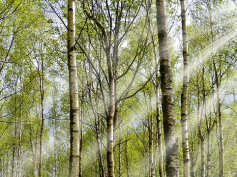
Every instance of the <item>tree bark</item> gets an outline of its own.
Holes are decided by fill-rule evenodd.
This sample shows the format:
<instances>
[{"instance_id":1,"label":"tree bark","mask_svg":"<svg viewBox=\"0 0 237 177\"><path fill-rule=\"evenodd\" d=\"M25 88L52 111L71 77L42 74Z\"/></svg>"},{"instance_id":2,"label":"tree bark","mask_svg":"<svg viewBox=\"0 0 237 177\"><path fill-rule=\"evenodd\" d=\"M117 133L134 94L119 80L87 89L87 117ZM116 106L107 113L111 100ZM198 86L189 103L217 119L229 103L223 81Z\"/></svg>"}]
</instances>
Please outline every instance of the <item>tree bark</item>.
<instances>
[{"instance_id":1,"label":"tree bark","mask_svg":"<svg viewBox=\"0 0 237 177\"><path fill-rule=\"evenodd\" d=\"M201 137L201 177L205 177L206 170L205 169L205 141L204 137Z\"/></svg>"},{"instance_id":2,"label":"tree bark","mask_svg":"<svg viewBox=\"0 0 237 177\"><path fill-rule=\"evenodd\" d=\"M20 177L21 175L21 155L22 141L22 123L20 119L19 135L19 142L18 147L19 145L18 149L17 164L16 177Z\"/></svg>"},{"instance_id":3,"label":"tree bark","mask_svg":"<svg viewBox=\"0 0 237 177\"><path fill-rule=\"evenodd\" d=\"M183 176L186 177L190 177L190 159L188 133L187 114L187 107L188 91L189 77L188 58L188 45L187 32L186 21L186 17L185 0L181 0L181 10L182 26L183 46L183 61L184 65L183 70L183 88L181 96L181 112L182 132L182 138L183 158Z\"/></svg>"},{"instance_id":4,"label":"tree bark","mask_svg":"<svg viewBox=\"0 0 237 177\"><path fill-rule=\"evenodd\" d=\"M193 139L194 141L194 137L192 131L191 133L191 141L192 139L191 143L190 152L193 152L191 153L190 154L190 164L191 162L190 166L191 164L190 168L190 172L191 170L190 175L191 177L195 177L195 170L196 172L195 167L195 163L194 150L195 152L194 144L195 146Z\"/></svg>"},{"instance_id":5,"label":"tree bark","mask_svg":"<svg viewBox=\"0 0 237 177\"><path fill-rule=\"evenodd\" d=\"M17 109L15 104L15 116L14 131L14 137L13 146L13 150L12 154L13 152L12 161L12 169L11 176L14 177L15 163L15 157L16 147L17 133L17 113L16 115ZM17 102L17 98L16 96L18 95L15 95L15 102ZM17 81L15 87L16 89L17 87ZM15 91L16 93L16 90Z\"/></svg>"},{"instance_id":6,"label":"tree bark","mask_svg":"<svg viewBox=\"0 0 237 177\"><path fill-rule=\"evenodd\" d=\"M33 136L32 138L33 132L31 125L30 127L30 144L32 155L33 156L32 159L32 176L35 176L36 166L36 160L37 162L36 158L36 154L38 143L38 131L36 131L36 135L35 144L33 141Z\"/></svg>"},{"instance_id":7,"label":"tree bark","mask_svg":"<svg viewBox=\"0 0 237 177\"><path fill-rule=\"evenodd\" d=\"M40 85L41 101L41 122L40 137L40 150L39 165L39 169L38 173L39 177L43 176L42 175L42 151L43 143L42 145L43 138L44 122L44 67L43 58L42 60L41 67L41 71L42 73L40 75Z\"/></svg>"},{"instance_id":8,"label":"tree bark","mask_svg":"<svg viewBox=\"0 0 237 177\"><path fill-rule=\"evenodd\" d=\"M75 39L75 0L68 0L68 53L68 58L69 80L69 86L70 108L70 150L69 171L69 176L71 177L75 177L79 176L79 154L80 144L79 115L78 93L77 68L76 58Z\"/></svg>"},{"instance_id":9,"label":"tree bark","mask_svg":"<svg viewBox=\"0 0 237 177\"><path fill-rule=\"evenodd\" d=\"M202 68L202 96L203 94L202 103L202 107L200 107L200 100L199 96L200 92L198 87L198 117L199 123L198 128L199 134L199 138L201 142L200 146L201 150L201 177L205 177L206 173L205 162L205 134L202 127L203 115L204 117L203 113L206 112L203 110L206 110L206 100L205 79L204 81L205 72L204 65ZM198 86L199 88L199 83ZM200 111L201 108L201 113Z\"/></svg>"},{"instance_id":10,"label":"tree bark","mask_svg":"<svg viewBox=\"0 0 237 177\"><path fill-rule=\"evenodd\" d=\"M11 170L11 176L14 177L15 162L15 153L16 145L15 141L16 143L17 133L16 135L17 130L16 119L15 117L15 124L14 137L13 148L12 152L13 150L12 154L13 152L12 157L12 162L11 167L12 165Z\"/></svg>"},{"instance_id":11,"label":"tree bark","mask_svg":"<svg viewBox=\"0 0 237 177\"><path fill-rule=\"evenodd\" d=\"M126 169L127 177L129 177L129 163L128 150L128 141L126 141L125 146L125 150L126 164Z\"/></svg>"},{"instance_id":12,"label":"tree bark","mask_svg":"<svg viewBox=\"0 0 237 177\"><path fill-rule=\"evenodd\" d=\"M207 177L210 177L211 161L211 157L210 148L210 131L208 131L207 138Z\"/></svg>"},{"instance_id":13,"label":"tree bark","mask_svg":"<svg viewBox=\"0 0 237 177\"><path fill-rule=\"evenodd\" d=\"M107 161L108 173L108 177L114 177L114 132L115 116L116 105L115 100L115 80L113 63L111 55L111 46L109 38L107 31L105 27L97 18L90 14L90 12L86 9L85 0L83 0L83 8L85 13L89 19L93 20L99 29L101 30L104 42L105 48L106 57L108 74L108 88L109 92L108 109L106 109L107 129Z\"/></svg>"},{"instance_id":14,"label":"tree bark","mask_svg":"<svg viewBox=\"0 0 237 177\"><path fill-rule=\"evenodd\" d=\"M150 15L150 10L148 13L149 27L151 35L152 42L153 48L154 51L153 51L155 59L155 85L156 103L156 111L155 115L156 123L156 142L155 153L154 166L154 170L155 170L157 163L158 160L158 168L160 177L162 177L164 176L163 163L163 153L162 138L161 127L160 108L160 92L159 73L159 63L157 54L157 50L156 46L155 39L153 31L153 28Z\"/></svg>"},{"instance_id":15,"label":"tree bark","mask_svg":"<svg viewBox=\"0 0 237 177\"><path fill-rule=\"evenodd\" d=\"M158 78L159 80L158 73L158 67L156 70L157 74L156 75L156 116L156 141L157 139L155 154L155 158L158 158L158 167L159 175L160 177L164 177L164 171L163 166L164 168L163 159L163 152L162 139L161 122L160 114L160 110L159 105L160 107L160 103L159 98L160 100L159 93L159 87ZM155 159L155 166L156 168L157 160L157 159ZM158 63L157 64L158 66Z\"/></svg>"},{"instance_id":16,"label":"tree bark","mask_svg":"<svg viewBox=\"0 0 237 177\"><path fill-rule=\"evenodd\" d=\"M99 163L100 177L104 177L106 176L105 173L104 165L103 156L102 147L102 143L101 134L100 125L99 121L100 121L98 117L99 115L95 113L96 121L95 119L96 123L95 121L96 125L96 137L98 149L97 148L98 153Z\"/></svg>"},{"instance_id":17,"label":"tree bark","mask_svg":"<svg viewBox=\"0 0 237 177\"><path fill-rule=\"evenodd\" d=\"M219 92L219 85L217 88L218 92L217 90L217 95L218 103L217 103L218 108L217 112L218 111L219 127L219 139L220 137L219 144L219 177L223 177L224 175L224 150L223 135L222 121L221 110L221 106Z\"/></svg>"},{"instance_id":18,"label":"tree bark","mask_svg":"<svg viewBox=\"0 0 237 177\"><path fill-rule=\"evenodd\" d=\"M149 175L150 177L154 177L155 175L154 159L153 150L153 122L152 107L151 100L152 98L150 92L149 95L149 113L150 115L148 117L148 125L149 141Z\"/></svg>"},{"instance_id":19,"label":"tree bark","mask_svg":"<svg viewBox=\"0 0 237 177\"><path fill-rule=\"evenodd\" d=\"M122 168L121 170L122 166L122 139L121 132L122 134L121 129L121 121L119 124L119 177L123 176L122 175L122 170L121 172Z\"/></svg>"},{"instance_id":20,"label":"tree bark","mask_svg":"<svg viewBox=\"0 0 237 177\"><path fill-rule=\"evenodd\" d=\"M114 177L114 134L114 126L115 108L115 81L113 72L112 61L110 51L110 47L108 39L107 34L104 35L105 40L106 52L107 63L109 80L109 106L107 118L107 155L108 173L108 177Z\"/></svg>"},{"instance_id":21,"label":"tree bark","mask_svg":"<svg viewBox=\"0 0 237 177\"><path fill-rule=\"evenodd\" d=\"M219 80L219 78L217 68L217 63L215 54L213 52L213 57L212 55L213 61L213 65L215 77L216 88L217 100L217 117L219 124L219 144L218 142L219 148L219 177L223 177L224 175L224 149L223 136L222 119L221 106L220 93L220 89L221 77L221 75ZM212 14L211 10L212 10L211 6L211 2L209 2L208 6L210 13L209 11L210 17L211 35L212 38L211 39L212 44L210 45L213 45L214 40L213 23L212 18ZM221 74L221 71L220 72Z\"/></svg>"},{"instance_id":22,"label":"tree bark","mask_svg":"<svg viewBox=\"0 0 237 177\"><path fill-rule=\"evenodd\" d=\"M10 164L9 159L10 161L9 156L10 158L8 151L7 152L7 158L6 162L5 173L7 177L8 175L9 171L8 173L10 166L9 168Z\"/></svg>"},{"instance_id":23,"label":"tree bark","mask_svg":"<svg viewBox=\"0 0 237 177\"><path fill-rule=\"evenodd\" d=\"M164 168L163 159L163 152L162 139L161 126L160 111L160 107L159 109L160 104L158 100L159 100L159 92L158 94L159 90L158 91L159 87L158 86L156 93L157 91L157 96L156 96L157 101L156 110L157 108L156 112L156 116L157 128L157 136L159 151L159 173L160 177L164 177L164 173L163 166Z\"/></svg>"},{"instance_id":24,"label":"tree bark","mask_svg":"<svg viewBox=\"0 0 237 177\"><path fill-rule=\"evenodd\" d=\"M0 171L1 177L3 177L4 171L4 169L3 171L4 167L2 157L0 157Z\"/></svg>"},{"instance_id":25,"label":"tree bark","mask_svg":"<svg viewBox=\"0 0 237 177\"><path fill-rule=\"evenodd\" d=\"M179 176L179 147L176 132L174 111L174 107L172 83L172 77L170 60L168 42L168 37L166 23L166 11L165 0L156 0L157 16L157 22L159 42L160 67L161 84L162 98L162 108L163 114L164 132L165 139L166 157L166 171L167 177L172 177Z\"/></svg>"},{"instance_id":26,"label":"tree bark","mask_svg":"<svg viewBox=\"0 0 237 177\"><path fill-rule=\"evenodd\" d=\"M19 130L19 137L18 141L19 139L18 145L18 149L17 160L17 164L16 177L20 177L21 175L21 157L22 141L22 106L23 102L21 99L20 112L20 117L19 122L20 124L18 132ZM21 76L20 79L20 85L22 85L21 82ZM20 95L21 97L22 99L22 94Z\"/></svg>"},{"instance_id":27,"label":"tree bark","mask_svg":"<svg viewBox=\"0 0 237 177\"><path fill-rule=\"evenodd\" d=\"M81 99L81 108L80 123L80 142L79 157L79 177L82 177L82 155L83 139L83 131L82 124L84 116L84 92L82 92Z\"/></svg>"},{"instance_id":28,"label":"tree bark","mask_svg":"<svg viewBox=\"0 0 237 177\"><path fill-rule=\"evenodd\" d=\"M55 133L56 129L56 119L54 119L53 135L54 137L54 173L55 177L59 176L57 175L58 171L57 173L58 169L57 162L58 161L57 157L57 153L56 138L56 131Z\"/></svg>"},{"instance_id":29,"label":"tree bark","mask_svg":"<svg viewBox=\"0 0 237 177\"><path fill-rule=\"evenodd\" d=\"M13 146L12 167L11 167L12 169L11 169L11 176L14 177L14 169L15 169L15 146L17 146L15 145L15 142L13 143L14 144L14 146ZM16 135L15 135L15 138L16 138ZM14 139L14 141L17 141ZM16 124L16 123L15 123ZM16 125L15 126L16 126ZM16 130L15 130L16 131Z\"/></svg>"}]
</instances>

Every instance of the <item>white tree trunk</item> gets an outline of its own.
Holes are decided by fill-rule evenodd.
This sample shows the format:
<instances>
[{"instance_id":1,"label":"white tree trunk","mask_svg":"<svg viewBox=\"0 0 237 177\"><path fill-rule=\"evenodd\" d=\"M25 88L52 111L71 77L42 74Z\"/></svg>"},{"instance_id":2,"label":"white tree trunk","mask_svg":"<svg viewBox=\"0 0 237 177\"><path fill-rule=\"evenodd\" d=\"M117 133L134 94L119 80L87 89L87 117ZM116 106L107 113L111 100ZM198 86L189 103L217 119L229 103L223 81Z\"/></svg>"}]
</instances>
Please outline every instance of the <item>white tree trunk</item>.
<instances>
[{"instance_id":1,"label":"white tree trunk","mask_svg":"<svg viewBox=\"0 0 237 177\"><path fill-rule=\"evenodd\" d=\"M69 80L69 84L70 106L70 153L69 172L69 176L71 177L75 177L79 176L79 157L80 141L79 120L79 114L78 93L78 84L76 56L75 43L75 0L68 0L68 58Z\"/></svg>"}]
</instances>

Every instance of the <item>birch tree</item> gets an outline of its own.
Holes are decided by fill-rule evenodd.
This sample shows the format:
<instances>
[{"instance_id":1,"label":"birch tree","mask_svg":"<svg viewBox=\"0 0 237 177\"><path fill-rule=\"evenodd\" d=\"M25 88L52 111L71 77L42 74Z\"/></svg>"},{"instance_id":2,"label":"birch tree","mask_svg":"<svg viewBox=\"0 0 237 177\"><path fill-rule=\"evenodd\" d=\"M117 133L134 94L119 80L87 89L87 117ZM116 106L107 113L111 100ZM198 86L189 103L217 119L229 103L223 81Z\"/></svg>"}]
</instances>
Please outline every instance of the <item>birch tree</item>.
<instances>
[{"instance_id":1,"label":"birch tree","mask_svg":"<svg viewBox=\"0 0 237 177\"><path fill-rule=\"evenodd\" d=\"M166 11L165 0L156 0L157 16L157 23L159 43L160 68L161 85L162 97L162 107L163 115L164 133L165 142L166 160L166 171L167 177L179 176L179 146L176 133L174 109L173 93L172 84L172 76L170 60L168 38L167 25L166 18Z\"/></svg>"},{"instance_id":2,"label":"birch tree","mask_svg":"<svg viewBox=\"0 0 237 177\"><path fill-rule=\"evenodd\" d=\"M188 132L187 113L187 107L188 91L189 77L188 58L188 41L187 34L186 19L186 15L185 0L181 0L181 10L182 26L183 46L183 88L181 96L181 112L182 132L182 138L183 158L183 176L185 177L189 177L190 175L190 160L189 147Z\"/></svg>"},{"instance_id":3,"label":"birch tree","mask_svg":"<svg viewBox=\"0 0 237 177\"><path fill-rule=\"evenodd\" d=\"M78 87L77 66L76 62L75 35L75 4L75 0L68 0L68 36L67 34L68 40L68 59L69 81L69 86L70 108L70 155L69 176L71 177L75 177L79 176L79 149L80 149L79 145L80 141L79 120L79 114L78 93Z\"/></svg>"}]
</instances>

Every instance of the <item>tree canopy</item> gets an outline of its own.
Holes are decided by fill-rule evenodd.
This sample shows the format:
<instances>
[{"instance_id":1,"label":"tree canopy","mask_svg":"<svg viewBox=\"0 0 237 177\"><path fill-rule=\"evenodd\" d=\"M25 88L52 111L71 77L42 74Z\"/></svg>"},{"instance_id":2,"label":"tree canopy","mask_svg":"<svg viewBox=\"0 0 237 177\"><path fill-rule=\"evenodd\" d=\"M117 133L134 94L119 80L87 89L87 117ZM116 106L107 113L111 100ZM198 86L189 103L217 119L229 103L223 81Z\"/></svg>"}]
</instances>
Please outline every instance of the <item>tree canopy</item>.
<instances>
[{"instance_id":1,"label":"tree canopy","mask_svg":"<svg viewBox=\"0 0 237 177\"><path fill-rule=\"evenodd\" d=\"M237 175L237 147L237 131L235 118L237 114L236 82L237 66L237 34L236 13L237 5L236 1L220 0L182 0L178 1L162 0L151 1L135 0L78 1L72 0L0 0L0 176L21 176L88 177L92 176L109 177L119 176L150 177L174 177L178 176L191 177L207 176L232 177Z\"/></svg>"}]
</instances>

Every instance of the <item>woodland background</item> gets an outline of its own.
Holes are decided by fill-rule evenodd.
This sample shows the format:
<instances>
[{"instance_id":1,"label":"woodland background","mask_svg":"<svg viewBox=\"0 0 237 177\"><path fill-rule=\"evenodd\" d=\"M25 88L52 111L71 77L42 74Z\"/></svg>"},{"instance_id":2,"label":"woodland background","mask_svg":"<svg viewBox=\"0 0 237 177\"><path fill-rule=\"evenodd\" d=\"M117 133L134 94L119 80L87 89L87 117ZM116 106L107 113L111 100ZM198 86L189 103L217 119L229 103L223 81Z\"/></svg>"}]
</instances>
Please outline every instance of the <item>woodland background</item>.
<instances>
[{"instance_id":1,"label":"woodland background","mask_svg":"<svg viewBox=\"0 0 237 177\"><path fill-rule=\"evenodd\" d=\"M166 148L164 140L162 101L162 79L160 75L160 58L158 30L157 2L150 0L95 0L87 1L77 0L75 4L75 25L76 31L75 44L78 92L79 150L78 176L90 177L95 176L110 176L108 170L108 147L112 146L114 176L140 177L149 176L179 176L169 174L165 161ZM62 177L69 176L71 138L70 113L69 83L68 36L68 5L66 1L58 0L0 0L0 176L4 177L13 176L47 176ZM172 90L174 118L177 123L173 125L177 137L178 163L174 165L180 176L185 176L184 170L189 170L186 176L207 177L225 176L230 177L237 176L237 120L237 91L236 87L237 63L237 44L236 40L237 30L236 22L237 18L237 3L233 0L185 0L186 24L182 27L181 0L166 0L166 9L169 54L173 80L172 85ZM111 99L110 95L111 91L110 68L113 73L114 79L114 104L112 144L108 145L108 122ZM181 113L183 89L183 77L188 82L187 103L186 112ZM182 144L182 135L187 135L189 157L183 157L185 153ZM187 54L189 69L189 74L183 71L183 54ZM183 31L187 28L188 51L184 52ZM108 67L108 50L112 63L111 68ZM188 129L182 131L182 127L186 121ZM185 159L189 161L188 168L184 166ZM106 34L108 40L106 45Z\"/></svg>"}]
</instances>

